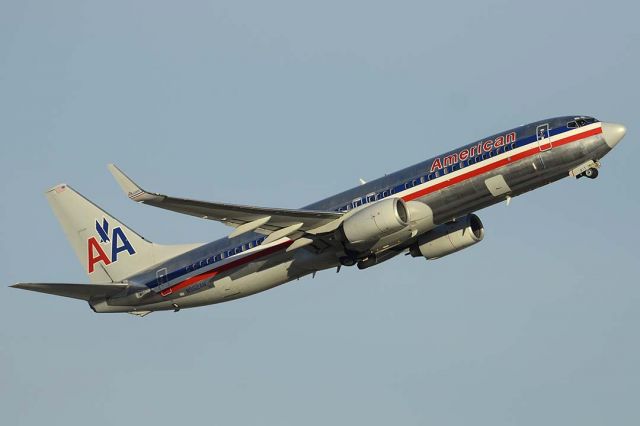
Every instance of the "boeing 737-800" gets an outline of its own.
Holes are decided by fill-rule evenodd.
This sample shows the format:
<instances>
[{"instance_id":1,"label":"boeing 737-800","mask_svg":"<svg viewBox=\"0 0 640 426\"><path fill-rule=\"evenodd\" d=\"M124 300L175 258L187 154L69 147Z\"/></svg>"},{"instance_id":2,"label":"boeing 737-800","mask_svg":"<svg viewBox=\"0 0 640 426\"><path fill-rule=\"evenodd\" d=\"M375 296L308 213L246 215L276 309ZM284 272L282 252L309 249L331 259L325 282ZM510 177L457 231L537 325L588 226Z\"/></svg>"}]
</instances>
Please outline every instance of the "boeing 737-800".
<instances>
[{"instance_id":1,"label":"boeing 737-800","mask_svg":"<svg viewBox=\"0 0 640 426\"><path fill-rule=\"evenodd\" d=\"M324 269L356 265L361 269L377 265L402 253L434 260L479 243L484 237L483 223L474 212L569 176L597 178L601 159L615 147L626 133L625 127L584 116L564 116L536 122L499 133L356 187L299 209L267 208L182 199L145 191L112 164L108 167L128 197L137 202L205 219L218 221L235 228L228 236L204 245L160 245L148 241L65 184L57 185L45 194L76 254L88 274L91 284L19 283L12 287L85 300L96 313L124 312L142 316L154 311L188 308L223 302L251 295Z\"/></svg>"}]
</instances>

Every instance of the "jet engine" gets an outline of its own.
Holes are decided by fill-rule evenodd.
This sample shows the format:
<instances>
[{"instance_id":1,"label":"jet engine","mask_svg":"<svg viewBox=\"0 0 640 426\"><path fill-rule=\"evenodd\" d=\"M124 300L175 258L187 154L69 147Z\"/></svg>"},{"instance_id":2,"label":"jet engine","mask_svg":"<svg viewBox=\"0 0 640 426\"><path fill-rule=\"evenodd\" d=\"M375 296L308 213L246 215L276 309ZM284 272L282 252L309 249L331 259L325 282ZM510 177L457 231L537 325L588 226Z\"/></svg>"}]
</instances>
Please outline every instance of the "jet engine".
<instances>
[{"instance_id":1,"label":"jet engine","mask_svg":"<svg viewBox=\"0 0 640 426\"><path fill-rule=\"evenodd\" d=\"M382 238L402 230L408 226L409 222L409 216L406 204L401 198L388 198L363 208L344 220L341 228L347 243L353 246L359 246L372 245Z\"/></svg>"},{"instance_id":2,"label":"jet engine","mask_svg":"<svg viewBox=\"0 0 640 426\"><path fill-rule=\"evenodd\" d=\"M475 214L471 214L453 221L439 226L419 237L417 243L410 248L410 254L414 257L424 257L427 259L437 259L456 252L482 241L484 234L484 228L480 219Z\"/></svg>"}]
</instances>

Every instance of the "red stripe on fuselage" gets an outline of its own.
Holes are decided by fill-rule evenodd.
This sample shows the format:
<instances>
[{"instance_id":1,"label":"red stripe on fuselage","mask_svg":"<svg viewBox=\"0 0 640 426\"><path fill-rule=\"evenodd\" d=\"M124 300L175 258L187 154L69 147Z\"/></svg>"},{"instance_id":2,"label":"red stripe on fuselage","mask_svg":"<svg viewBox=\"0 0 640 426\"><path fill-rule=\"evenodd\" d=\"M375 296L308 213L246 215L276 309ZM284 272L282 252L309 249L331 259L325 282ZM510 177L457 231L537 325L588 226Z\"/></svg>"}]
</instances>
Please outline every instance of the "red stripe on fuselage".
<instances>
[{"instance_id":1,"label":"red stripe on fuselage","mask_svg":"<svg viewBox=\"0 0 640 426\"><path fill-rule=\"evenodd\" d=\"M289 246L293 243L293 240L288 240L281 243L254 253L248 255L239 259L230 262L217 268L189 278L164 290L159 293L163 296L167 296L174 292L206 279L212 278L221 273L254 261L260 258L267 256L283 249Z\"/></svg>"},{"instance_id":2,"label":"red stripe on fuselage","mask_svg":"<svg viewBox=\"0 0 640 426\"><path fill-rule=\"evenodd\" d=\"M403 201L408 201L413 200L464 181L477 176L531 156L541 152L537 142L534 142L535 147L514 155L502 159L478 168L467 173L462 174L448 180L414 192L403 197ZM602 133L602 128L598 127L584 132L573 135L551 142L551 147L557 147ZM550 143L546 142L547 146Z\"/></svg>"}]
</instances>

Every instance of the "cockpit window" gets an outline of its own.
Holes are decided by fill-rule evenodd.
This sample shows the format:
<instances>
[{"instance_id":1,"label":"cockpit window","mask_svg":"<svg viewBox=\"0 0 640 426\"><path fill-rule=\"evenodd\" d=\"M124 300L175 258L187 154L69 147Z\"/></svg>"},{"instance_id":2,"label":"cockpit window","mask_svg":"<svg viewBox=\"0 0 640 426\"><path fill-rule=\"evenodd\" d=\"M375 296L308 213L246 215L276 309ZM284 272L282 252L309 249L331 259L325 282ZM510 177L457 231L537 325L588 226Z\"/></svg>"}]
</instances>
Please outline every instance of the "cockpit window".
<instances>
[{"instance_id":1,"label":"cockpit window","mask_svg":"<svg viewBox=\"0 0 640 426\"><path fill-rule=\"evenodd\" d=\"M581 127L597 122L598 120L592 117L576 117L574 121L567 123L567 127L570 128Z\"/></svg>"}]
</instances>

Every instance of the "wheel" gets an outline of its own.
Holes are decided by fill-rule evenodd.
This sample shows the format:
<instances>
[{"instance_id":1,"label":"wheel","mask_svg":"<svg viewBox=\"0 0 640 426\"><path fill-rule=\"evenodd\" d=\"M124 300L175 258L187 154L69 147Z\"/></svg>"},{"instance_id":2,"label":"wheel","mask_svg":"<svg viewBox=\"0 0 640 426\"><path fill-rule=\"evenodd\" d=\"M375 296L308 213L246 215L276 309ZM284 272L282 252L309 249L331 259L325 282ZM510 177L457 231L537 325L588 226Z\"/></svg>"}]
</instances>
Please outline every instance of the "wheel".
<instances>
[{"instance_id":1,"label":"wheel","mask_svg":"<svg viewBox=\"0 0 640 426\"><path fill-rule=\"evenodd\" d=\"M341 257L339 260L342 265L347 266L352 266L356 264L356 260L352 258L348 257Z\"/></svg>"},{"instance_id":2,"label":"wheel","mask_svg":"<svg viewBox=\"0 0 640 426\"><path fill-rule=\"evenodd\" d=\"M587 169L584 173L585 176L591 179L595 179L598 175L598 170L594 168Z\"/></svg>"}]
</instances>

